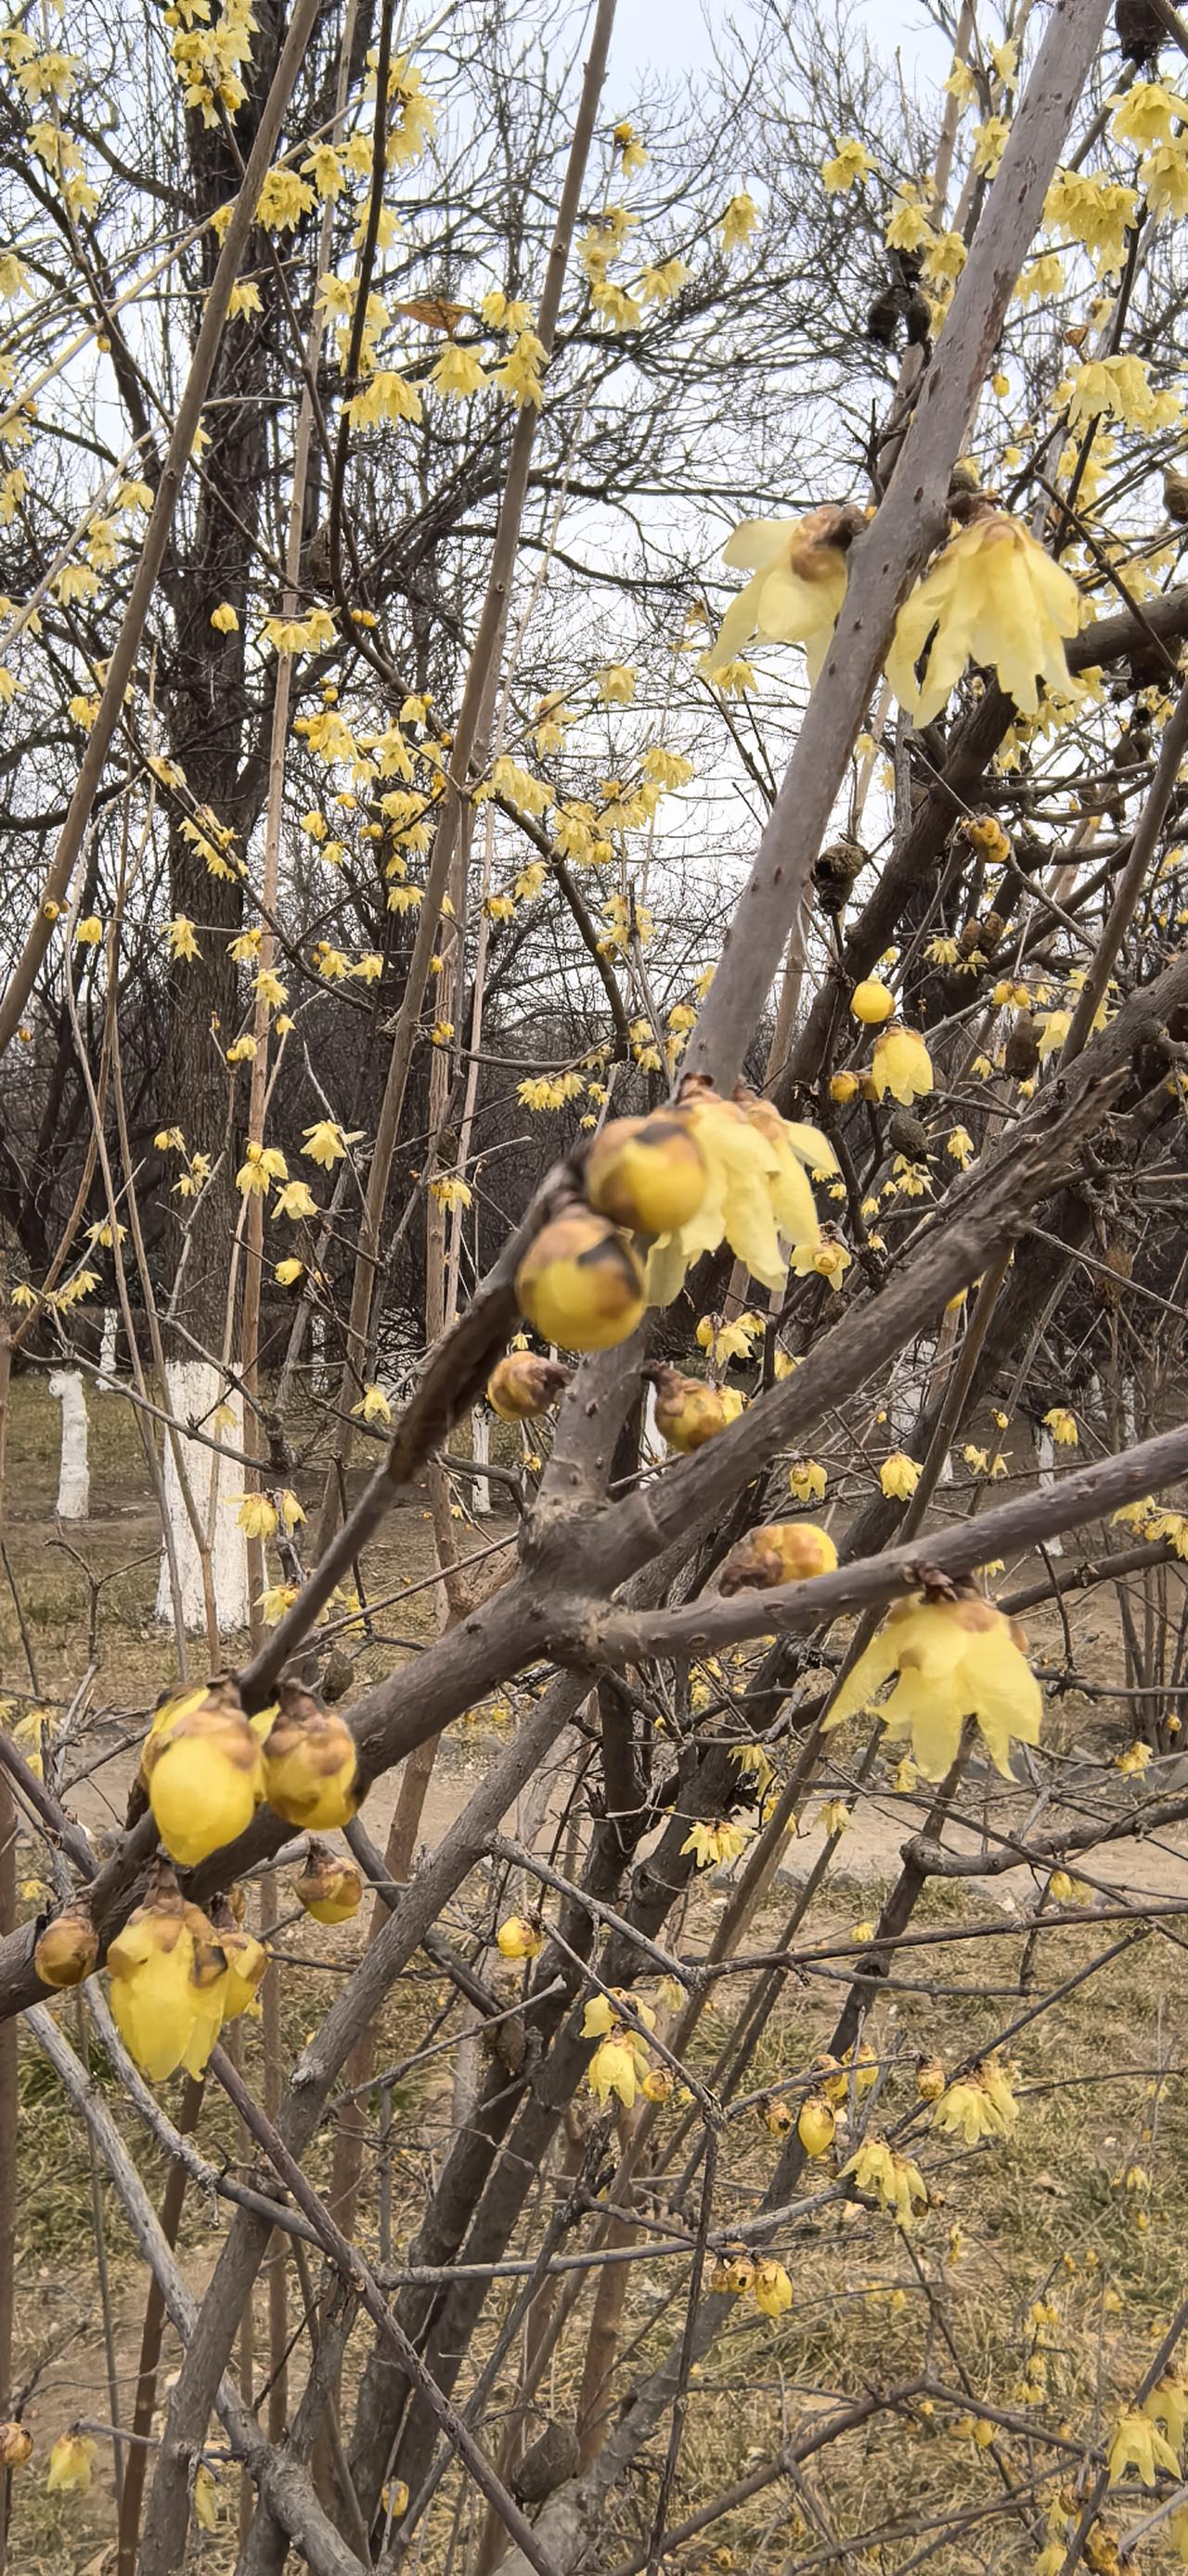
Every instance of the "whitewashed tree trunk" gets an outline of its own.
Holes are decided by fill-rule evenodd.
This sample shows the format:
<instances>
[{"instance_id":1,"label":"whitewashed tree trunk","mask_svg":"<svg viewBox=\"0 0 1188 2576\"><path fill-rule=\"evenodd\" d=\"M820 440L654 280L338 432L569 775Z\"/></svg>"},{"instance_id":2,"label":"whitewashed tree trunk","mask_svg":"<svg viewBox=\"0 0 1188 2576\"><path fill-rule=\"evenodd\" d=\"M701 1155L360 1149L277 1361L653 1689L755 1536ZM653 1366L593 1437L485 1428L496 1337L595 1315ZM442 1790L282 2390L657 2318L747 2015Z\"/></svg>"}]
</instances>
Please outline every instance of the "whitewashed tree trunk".
<instances>
[{"instance_id":1,"label":"whitewashed tree trunk","mask_svg":"<svg viewBox=\"0 0 1188 2576\"><path fill-rule=\"evenodd\" d=\"M643 1444L645 1453L654 1460L666 1456L665 1445L657 1427L656 1418L656 1392L654 1384L650 1381L646 1384L644 1395Z\"/></svg>"},{"instance_id":2,"label":"whitewashed tree trunk","mask_svg":"<svg viewBox=\"0 0 1188 2576\"><path fill-rule=\"evenodd\" d=\"M210 1543L215 1608L221 1635L248 1625L247 1543L237 1521L237 1506L244 1489L244 1470L240 1462L185 1436L185 1425L192 1422L209 1432L211 1415L224 1402L234 1416L226 1435L233 1448L243 1450L242 1399L226 1385L219 1368L200 1358L166 1362L167 1403L182 1432L181 1448L198 1517ZM182 1495L171 1439L165 1438L163 1459L165 1495L176 1551L186 1633L205 1634L206 1622L201 1560ZM172 1621L172 1604L167 1563L163 1551L156 1605L157 1619Z\"/></svg>"},{"instance_id":3,"label":"whitewashed tree trunk","mask_svg":"<svg viewBox=\"0 0 1188 2576\"><path fill-rule=\"evenodd\" d=\"M311 1391L321 1391L324 1387L326 1378L325 1357L325 1326L323 1316L315 1310L310 1317L310 1346L311 1354L310 1381Z\"/></svg>"},{"instance_id":4,"label":"whitewashed tree trunk","mask_svg":"<svg viewBox=\"0 0 1188 2576\"><path fill-rule=\"evenodd\" d=\"M472 1453L475 1466L485 1466L490 1460L490 1418L485 1404L481 1402L472 1409ZM488 1517L492 1511L491 1486L488 1478L475 1477L472 1488L472 1508L476 1517Z\"/></svg>"},{"instance_id":5,"label":"whitewashed tree trunk","mask_svg":"<svg viewBox=\"0 0 1188 2576\"><path fill-rule=\"evenodd\" d=\"M94 1383L96 1393L101 1394L119 1391L116 1375L116 1353L117 1309L107 1307L104 1311L98 1370Z\"/></svg>"},{"instance_id":6,"label":"whitewashed tree trunk","mask_svg":"<svg viewBox=\"0 0 1188 2576\"><path fill-rule=\"evenodd\" d=\"M1036 1427L1035 1435L1038 1470L1038 1481L1041 1489L1050 1488L1055 1484L1055 1444L1051 1431L1042 1423ZM1054 1557L1062 1556L1063 1552L1062 1540L1056 1535L1046 1541L1047 1552Z\"/></svg>"},{"instance_id":7,"label":"whitewashed tree trunk","mask_svg":"<svg viewBox=\"0 0 1188 2576\"><path fill-rule=\"evenodd\" d=\"M88 1425L82 1373L76 1370L53 1371L48 1382L49 1392L61 1405L61 1448L59 1485L55 1509L57 1518L64 1521L86 1520L89 1511Z\"/></svg>"}]
</instances>

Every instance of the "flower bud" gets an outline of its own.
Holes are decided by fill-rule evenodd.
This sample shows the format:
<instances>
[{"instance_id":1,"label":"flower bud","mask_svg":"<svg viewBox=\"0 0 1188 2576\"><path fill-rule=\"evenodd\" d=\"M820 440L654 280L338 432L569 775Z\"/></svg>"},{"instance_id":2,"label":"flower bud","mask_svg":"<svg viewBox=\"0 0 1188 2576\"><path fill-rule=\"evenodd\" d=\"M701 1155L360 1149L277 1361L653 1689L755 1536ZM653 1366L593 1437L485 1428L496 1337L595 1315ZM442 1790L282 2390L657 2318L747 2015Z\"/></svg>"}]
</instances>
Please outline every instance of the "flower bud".
<instances>
[{"instance_id":1,"label":"flower bud","mask_svg":"<svg viewBox=\"0 0 1188 2576\"><path fill-rule=\"evenodd\" d=\"M499 1361L487 1384L487 1401L498 1416L509 1420L525 1420L546 1412L569 1383L571 1372L559 1362L525 1351L510 1353Z\"/></svg>"},{"instance_id":2,"label":"flower bud","mask_svg":"<svg viewBox=\"0 0 1188 2576\"><path fill-rule=\"evenodd\" d=\"M350 1919L358 1910L363 1894L363 1878L354 1863L341 1858L317 1838L311 1838L303 1870L293 1883L293 1891L302 1907L314 1920L324 1924L332 1924Z\"/></svg>"},{"instance_id":3,"label":"flower bud","mask_svg":"<svg viewBox=\"0 0 1188 2576\"><path fill-rule=\"evenodd\" d=\"M812 2159L824 2156L833 2142L836 2124L834 2111L824 2094L818 2093L807 2097L802 2106L797 2123L798 2137L807 2155Z\"/></svg>"},{"instance_id":4,"label":"flower bud","mask_svg":"<svg viewBox=\"0 0 1188 2576\"><path fill-rule=\"evenodd\" d=\"M850 1006L852 1015L863 1025L878 1026L890 1017L895 1007L894 997L886 985L878 977L861 980L853 989Z\"/></svg>"},{"instance_id":5,"label":"flower bud","mask_svg":"<svg viewBox=\"0 0 1188 2576\"><path fill-rule=\"evenodd\" d=\"M625 1118L610 1121L592 1144L584 1175L588 1200L596 1211L627 1230L652 1237L678 1229L698 1212L707 1186L706 1163L688 1121L678 1112L660 1111L645 1119Z\"/></svg>"},{"instance_id":6,"label":"flower bud","mask_svg":"<svg viewBox=\"0 0 1188 2576\"><path fill-rule=\"evenodd\" d=\"M354 1740L344 1720L334 1711L321 1708L302 1685L291 1681L280 1684L278 1712L266 1740L263 1755L265 1796L276 1813L295 1826L323 1832L346 1824L362 1801L357 1785L357 1754Z\"/></svg>"},{"instance_id":7,"label":"flower bud","mask_svg":"<svg viewBox=\"0 0 1188 2576\"><path fill-rule=\"evenodd\" d=\"M626 1340L642 1319L645 1305L642 1271L628 1240L592 1211L576 1205L541 1228L520 1263L514 1288L521 1310L543 1338L577 1352L611 1348Z\"/></svg>"},{"instance_id":8,"label":"flower bud","mask_svg":"<svg viewBox=\"0 0 1188 2576\"><path fill-rule=\"evenodd\" d=\"M98 1939L85 1898L79 1897L66 1906L43 1930L34 1949L34 1967L43 1984L57 1990L81 1983L94 1969L98 1953Z\"/></svg>"},{"instance_id":9,"label":"flower bud","mask_svg":"<svg viewBox=\"0 0 1188 2576\"><path fill-rule=\"evenodd\" d=\"M684 1375L668 1367L658 1367L651 1371L656 1392L655 1423L668 1447L679 1454L690 1454L725 1428L742 1410L742 1397L736 1390L715 1388L694 1377Z\"/></svg>"},{"instance_id":10,"label":"flower bud","mask_svg":"<svg viewBox=\"0 0 1188 2576\"><path fill-rule=\"evenodd\" d=\"M750 1533L732 1549L723 1566L719 1580L720 1592L728 1596L746 1589L766 1589L828 1573L838 1566L837 1548L829 1533L810 1522L769 1524Z\"/></svg>"},{"instance_id":11,"label":"flower bud","mask_svg":"<svg viewBox=\"0 0 1188 2576\"><path fill-rule=\"evenodd\" d=\"M213 1852L236 1840L250 1823L262 1793L263 1777L259 1744L247 1720L233 1683L227 1679L210 1689L173 1693L159 1706L141 1752L141 1778L147 1788L159 1834L171 1858L183 1867L194 1867Z\"/></svg>"}]
</instances>

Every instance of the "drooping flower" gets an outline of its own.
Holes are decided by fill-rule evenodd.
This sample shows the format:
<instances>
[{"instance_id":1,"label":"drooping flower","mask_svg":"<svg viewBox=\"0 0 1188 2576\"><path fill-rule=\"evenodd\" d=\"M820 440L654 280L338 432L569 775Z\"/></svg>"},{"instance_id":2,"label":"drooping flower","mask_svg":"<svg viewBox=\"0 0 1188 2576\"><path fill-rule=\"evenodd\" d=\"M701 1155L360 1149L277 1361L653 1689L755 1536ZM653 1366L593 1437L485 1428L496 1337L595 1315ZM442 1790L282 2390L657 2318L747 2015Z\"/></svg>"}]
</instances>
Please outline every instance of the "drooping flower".
<instances>
[{"instance_id":1,"label":"drooping flower","mask_svg":"<svg viewBox=\"0 0 1188 2576\"><path fill-rule=\"evenodd\" d=\"M922 1471L920 1465L906 1453L898 1450L882 1462L879 1471L880 1484L884 1498L906 1500L914 1493Z\"/></svg>"},{"instance_id":2,"label":"drooping flower","mask_svg":"<svg viewBox=\"0 0 1188 2576\"><path fill-rule=\"evenodd\" d=\"M841 1687L825 1725L830 1730L860 1709L891 1674L899 1676L881 1715L890 1740L910 1737L914 1761L925 1778L942 1779L956 1758L964 1718L975 1717L994 1766L1009 1779L1011 1739L1033 1745L1039 1742L1042 1707L1041 1692L1023 1653L1022 1631L983 1596L971 1593L948 1599L918 1594L896 1605Z\"/></svg>"},{"instance_id":3,"label":"drooping flower","mask_svg":"<svg viewBox=\"0 0 1188 2576\"><path fill-rule=\"evenodd\" d=\"M944 2134L962 2138L967 2146L975 2146L983 2137L1008 2138L1018 2119L1018 2109L1008 2076L993 2054L944 2088L935 2102L934 2126Z\"/></svg>"},{"instance_id":4,"label":"drooping flower","mask_svg":"<svg viewBox=\"0 0 1188 2576\"><path fill-rule=\"evenodd\" d=\"M170 1695L157 1710L141 1753L140 1769L160 1836L172 1859L189 1869L246 1831L264 1791L260 1750L233 1685L229 1680L209 1690L192 1689Z\"/></svg>"},{"instance_id":5,"label":"drooping flower","mask_svg":"<svg viewBox=\"0 0 1188 2576\"><path fill-rule=\"evenodd\" d=\"M814 682L822 666L846 589L848 549L863 520L859 512L826 504L801 518L743 522L723 548L723 559L730 567L748 570L753 576L729 607L702 668L713 679L742 652L753 636L805 646L809 680Z\"/></svg>"},{"instance_id":6,"label":"drooping flower","mask_svg":"<svg viewBox=\"0 0 1188 2576\"><path fill-rule=\"evenodd\" d=\"M857 2190L873 2196L901 2228L907 2229L928 2202L927 2188L916 2165L893 2150L883 2138L868 2138L857 2150L842 2170L844 2176L852 2175Z\"/></svg>"},{"instance_id":7,"label":"drooping flower","mask_svg":"<svg viewBox=\"0 0 1188 2576\"><path fill-rule=\"evenodd\" d=\"M1043 1418L1045 1426L1050 1430L1057 1446L1077 1446L1079 1437L1075 1414L1067 1407L1058 1405L1050 1408Z\"/></svg>"},{"instance_id":8,"label":"drooping flower","mask_svg":"<svg viewBox=\"0 0 1188 2576\"><path fill-rule=\"evenodd\" d=\"M756 2303L763 2313L775 2320L793 2305L793 2294L791 2282L785 2267L775 2258L763 2258L756 2264L751 2287Z\"/></svg>"},{"instance_id":9,"label":"drooping flower","mask_svg":"<svg viewBox=\"0 0 1188 2576\"><path fill-rule=\"evenodd\" d=\"M918 1032L902 1026L893 1026L884 1030L875 1041L872 1053L872 1080L880 1101L888 1092L902 1105L909 1106L915 1099L929 1095L934 1087L933 1066L926 1042Z\"/></svg>"},{"instance_id":10,"label":"drooping flower","mask_svg":"<svg viewBox=\"0 0 1188 2576\"><path fill-rule=\"evenodd\" d=\"M98 2443L75 2428L56 2438L50 2452L46 2485L47 2492L85 2492L91 2487L94 2464L98 2456Z\"/></svg>"},{"instance_id":11,"label":"drooping flower","mask_svg":"<svg viewBox=\"0 0 1188 2576\"><path fill-rule=\"evenodd\" d=\"M194 2075L201 2074L221 2023L226 1979L226 1957L206 1917L182 1898L171 1869L158 1864L143 1905L136 1908L110 1946L107 1957L112 2011L125 2043L142 2072L161 2081L182 2064Z\"/></svg>"},{"instance_id":12,"label":"drooping flower","mask_svg":"<svg viewBox=\"0 0 1188 2576\"><path fill-rule=\"evenodd\" d=\"M836 153L821 166L821 177L827 192L831 194L848 190L874 171L876 164L861 141L853 137L842 139L838 144Z\"/></svg>"},{"instance_id":13,"label":"drooping flower","mask_svg":"<svg viewBox=\"0 0 1188 2576\"><path fill-rule=\"evenodd\" d=\"M950 542L900 610L885 670L895 694L920 725L937 716L969 661L991 664L1002 687L1022 714L1037 714L1041 679L1058 695L1067 697L1069 681L1064 644L1079 629L1081 602L1075 582L1014 519L983 504ZM916 673L922 658L925 664L922 679Z\"/></svg>"},{"instance_id":14,"label":"drooping flower","mask_svg":"<svg viewBox=\"0 0 1188 2576\"><path fill-rule=\"evenodd\" d=\"M1136 2410L1125 2413L1119 2418L1111 2437L1108 2458L1109 2477L1112 2483L1122 2483L1129 2469L1133 2468L1144 2485L1153 2487L1158 2483L1157 2469L1166 2469L1178 2480L1181 2468L1175 2450L1147 2415Z\"/></svg>"}]
</instances>

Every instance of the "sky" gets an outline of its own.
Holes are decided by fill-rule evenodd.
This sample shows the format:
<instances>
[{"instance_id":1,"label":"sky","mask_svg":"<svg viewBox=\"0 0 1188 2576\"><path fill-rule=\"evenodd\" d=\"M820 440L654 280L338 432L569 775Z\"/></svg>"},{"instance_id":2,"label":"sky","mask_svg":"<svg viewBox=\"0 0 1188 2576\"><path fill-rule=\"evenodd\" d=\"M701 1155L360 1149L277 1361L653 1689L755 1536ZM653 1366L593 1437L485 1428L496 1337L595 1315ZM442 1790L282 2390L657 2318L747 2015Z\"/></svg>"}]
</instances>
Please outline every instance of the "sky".
<instances>
[{"instance_id":1,"label":"sky","mask_svg":"<svg viewBox=\"0 0 1188 2576\"><path fill-rule=\"evenodd\" d=\"M671 70L680 65L689 68L711 61L711 30L748 15L748 0L646 0L646 6L636 0L617 11L610 65L626 74L650 68ZM852 0L857 15L867 22L876 51L890 58L898 47L909 77L916 69L946 72L948 52L914 0Z\"/></svg>"}]
</instances>

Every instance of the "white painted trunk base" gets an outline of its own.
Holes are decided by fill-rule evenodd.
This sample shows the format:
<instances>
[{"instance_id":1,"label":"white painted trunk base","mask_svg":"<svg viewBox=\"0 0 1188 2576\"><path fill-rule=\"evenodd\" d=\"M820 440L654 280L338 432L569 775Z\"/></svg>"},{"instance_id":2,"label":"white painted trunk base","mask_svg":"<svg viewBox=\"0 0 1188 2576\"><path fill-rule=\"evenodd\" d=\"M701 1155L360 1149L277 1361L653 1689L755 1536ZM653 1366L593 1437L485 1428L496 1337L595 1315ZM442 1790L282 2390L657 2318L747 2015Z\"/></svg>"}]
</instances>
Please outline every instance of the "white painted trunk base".
<instances>
[{"instance_id":1,"label":"white painted trunk base","mask_svg":"<svg viewBox=\"0 0 1188 2576\"><path fill-rule=\"evenodd\" d=\"M48 1381L49 1393L61 1404L61 1449L59 1486L55 1509L57 1518L64 1521L87 1520L89 1509L88 1427L83 1376L78 1370L53 1371Z\"/></svg>"},{"instance_id":2,"label":"white painted trunk base","mask_svg":"<svg viewBox=\"0 0 1188 2576\"><path fill-rule=\"evenodd\" d=\"M1038 1471L1038 1482L1041 1489L1050 1489L1057 1481L1055 1473L1055 1444L1051 1431L1041 1423L1036 1429L1035 1436ZM1052 1557L1060 1557L1063 1553L1063 1542L1059 1536L1052 1536L1045 1542L1047 1551Z\"/></svg>"},{"instance_id":3,"label":"white painted trunk base","mask_svg":"<svg viewBox=\"0 0 1188 2576\"><path fill-rule=\"evenodd\" d=\"M472 1410L472 1455L475 1466L484 1466L490 1462L490 1417L485 1404L481 1402ZM491 1515L492 1506L490 1481L485 1477L475 1477L472 1486L472 1511L477 1518Z\"/></svg>"},{"instance_id":4,"label":"white painted trunk base","mask_svg":"<svg viewBox=\"0 0 1188 2576\"><path fill-rule=\"evenodd\" d=\"M113 1308L106 1308L104 1312L98 1371L94 1383L96 1394L103 1394L118 1391L118 1381L116 1375L116 1355L117 1311Z\"/></svg>"},{"instance_id":5,"label":"white painted trunk base","mask_svg":"<svg viewBox=\"0 0 1188 2576\"><path fill-rule=\"evenodd\" d=\"M243 1465L183 1435L180 1444L198 1518L209 1539L216 1612L221 1636L247 1625L249 1608L246 1542L236 1516L245 1481ZM192 1421L207 1430L214 1410L226 1401L234 1418L225 1435L235 1449L243 1447L242 1405L239 1396L228 1388L218 1368L204 1360L166 1362L167 1403L180 1427ZM187 1634L203 1634L206 1624L201 1562L182 1495L171 1439L165 1437L163 1457L164 1488L181 1585L183 1622ZM172 1622L172 1598L167 1556L163 1548L156 1604L157 1619Z\"/></svg>"}]
</instances>

